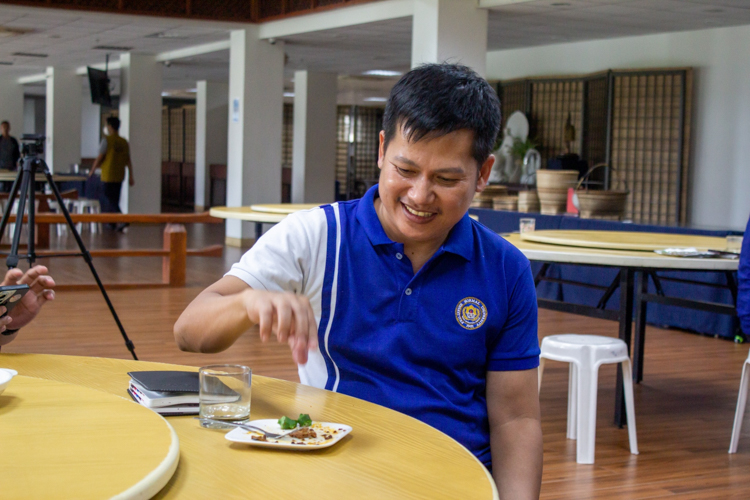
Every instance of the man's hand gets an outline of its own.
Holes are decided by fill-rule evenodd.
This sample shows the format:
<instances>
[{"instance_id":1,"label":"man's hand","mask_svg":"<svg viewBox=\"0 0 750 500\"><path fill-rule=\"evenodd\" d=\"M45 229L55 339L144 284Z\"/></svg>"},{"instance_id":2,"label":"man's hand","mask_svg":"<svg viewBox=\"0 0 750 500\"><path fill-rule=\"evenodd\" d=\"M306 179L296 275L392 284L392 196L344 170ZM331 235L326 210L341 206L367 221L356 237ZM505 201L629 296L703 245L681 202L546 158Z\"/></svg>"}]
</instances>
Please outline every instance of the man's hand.
<instances>
[{"instance_id":1,"label":"man's hand","mask_svg":"<svg viewBox=\"0 0 750 500\"><path fill-rule=\"evenodd\" d=\"M294 361L299 364L307 363L308 350L317 349L317 323L309 300L304 296L291 293L283 293L252 289L243 281L233 276L225 276L199 294L180 316L174 326L175 339L181 351L214 353L226 350L242 335L258 324L261 339L265 342L274 334L279 342L287 342L291 348Z\"/></svg>"},{"instance_id":2,"label":"man's hand","mask_svg":"<svg viewBox=\"0 0 750 500\"><path fill-rule=\"evenodd\" d=\"M12 311L9 315L0 319L0 332L10 329L16 330L26 325L34 319L46 301L54 300L55 294L53 289L55 285L54 280L48 274L48 269L44 266L39 265L31 268L25 273L19 269L12 269L7 272L4 279L0 285L5 286L10 285L25 284L29 285L30 289ZM0 314L6 313L3 305L0 309Z\"/></svg>"},{"instance_id":3,"label":"man's hand","mask_svg":"<svg viewBox=\"0 0 750 500\"><path fill-rule=\"evenodd\" d=\"M248 289L243 294L243 301L245 305L248 317L251 322L258 325L262 342L268 341L272 334L276 336L278 342L287 342L291 348L293 360L299 364L306 364L308 349L315 349L317 345L317 326L315 317L307 297L289 293L279 293Z\"/></svg>"}]
</instances>

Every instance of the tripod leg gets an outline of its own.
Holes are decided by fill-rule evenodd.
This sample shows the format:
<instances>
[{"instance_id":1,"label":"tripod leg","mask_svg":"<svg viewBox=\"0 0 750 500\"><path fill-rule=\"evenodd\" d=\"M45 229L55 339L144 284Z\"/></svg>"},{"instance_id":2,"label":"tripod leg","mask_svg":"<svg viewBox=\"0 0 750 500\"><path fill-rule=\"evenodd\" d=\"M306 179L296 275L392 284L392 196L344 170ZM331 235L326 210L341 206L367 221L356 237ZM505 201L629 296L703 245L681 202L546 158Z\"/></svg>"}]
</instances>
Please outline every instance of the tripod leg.
<instances>
[{"instance_id":1,"label":"tripod leg","mask_svg":"<svg viewBox=\"0 0 750 500\"><path fill-rule=\"evenodd\" d=\"M138 359L134 349L134 345L127 335L121 322L113 306L94 266L90 252L86 248L75 226L65 205L62 197L53 180L50 171L45 168L44 172L48 183L54 194L61 212L64 216L68 226L75 239L84 259L88 266L107 305L115 321L127 348L135 360Z\"/></svg>"},{"instance_id":2,"label":"tripod leg","mask_svg":"<svg viewBox=\"0 0 750 500\"><path fill-rule=\"evenodd\" d=\"M35 194L36 196L35 185L36 162L32 162L31 171L27 176L29 177L28 188L28 196L27 200L29 204L28 211L28 231L29 235L28 242L28 256L29 266L32 267L36 259L35 252L35 238L36 234L35 217L36 205Z\"/></svg>"},{"instance_id":3,"label":"tripod leg","mask_svg":"<svg viewBox=\"0 0 750 500\"><path fill-rule=\"evenodd\" d=\"M8 205L0 220L0 240L5 233L12 206L17 196L23 173L23 169L21 169L13 183L8 199Z\"/></svg>"},{"instance_id":4,"label":"tripod leg","mask_svg":"<svg viewBox=\"0 0 750 500\"><path fill-rule=\"evenodd\" d=\"M20 194L18 207L15 227L10 252L6 260L8 269L17 267L19 259L18 254L18 249L23 225L22 221L27 199L28 187L30 180L30 173L25 163L21 176ZM12 210L12 201L10 201Z\"/></svg>"}]
</instances>

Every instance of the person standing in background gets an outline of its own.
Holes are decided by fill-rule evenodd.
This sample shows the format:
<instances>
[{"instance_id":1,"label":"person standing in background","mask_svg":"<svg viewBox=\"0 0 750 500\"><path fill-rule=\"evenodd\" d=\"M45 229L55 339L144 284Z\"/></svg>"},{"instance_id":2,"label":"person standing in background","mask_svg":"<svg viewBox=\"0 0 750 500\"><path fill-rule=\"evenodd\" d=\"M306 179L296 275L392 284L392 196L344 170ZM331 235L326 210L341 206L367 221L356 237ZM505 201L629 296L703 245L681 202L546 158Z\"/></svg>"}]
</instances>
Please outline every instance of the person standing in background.
<instances>
[{"instance_id":1,"label":"person standing in background","mask_svg":"<svg viewBox=\"0 0 750 500\"><path fill-rule=\"evenodd\" d=\"M119 206L122 183L124 180L126 167L129 175L129 185L134 186L134 178L127 140L119 136L120 119L116 117L107 117L106 134L100 144L99 153L92 167L89 178L93 177L97 168L101 168L101 180L103 184L103 192L101 200L102 213L122 213ZM116 226L112 225L107 226L121 232L127 228L128 224L120 224Z\"/></svg>"},{"instance_id":2,"label":"person standing in background","mask_svg":"<svg viewBox=\"0 0 750 500\"><path fill-rule=\"evenodd\" d=\"M10 136L10 124L7 120L0 123L0 169L13 170L17 169L20 153L19 144L16 138Z\"/></svg>"}]
</instances>

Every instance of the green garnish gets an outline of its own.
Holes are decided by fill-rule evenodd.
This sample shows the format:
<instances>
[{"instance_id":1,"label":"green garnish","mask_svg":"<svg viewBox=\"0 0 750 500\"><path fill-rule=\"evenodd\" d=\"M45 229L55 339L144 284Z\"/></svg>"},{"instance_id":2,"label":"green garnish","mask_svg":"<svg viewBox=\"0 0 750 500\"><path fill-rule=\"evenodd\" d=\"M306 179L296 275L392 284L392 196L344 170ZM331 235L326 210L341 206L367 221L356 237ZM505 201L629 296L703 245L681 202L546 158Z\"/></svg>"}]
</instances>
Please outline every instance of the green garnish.
<instances>
[{"instance_id":1,"label":"green garnish","mask_svg":"<svg viewBox=\"0 0 750 500\"><path fill-rule=\"evenodd\" d=\"M312 424L312 420L308 414L300 414L298 420L292 419L286 416L282 416L278 421L278 423L282 429L293 429L298 426L303 427L309 426Z\"/></svg>"}]
</instances>

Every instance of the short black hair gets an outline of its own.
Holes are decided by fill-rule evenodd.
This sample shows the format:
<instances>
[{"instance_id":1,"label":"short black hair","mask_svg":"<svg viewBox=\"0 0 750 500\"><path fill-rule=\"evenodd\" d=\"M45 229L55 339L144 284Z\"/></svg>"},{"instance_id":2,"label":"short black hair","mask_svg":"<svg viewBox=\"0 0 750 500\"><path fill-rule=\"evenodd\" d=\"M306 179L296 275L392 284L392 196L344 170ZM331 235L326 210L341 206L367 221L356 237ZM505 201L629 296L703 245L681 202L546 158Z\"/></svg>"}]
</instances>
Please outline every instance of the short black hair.
<instances>
[{"instance_id":1,"label":"short black hair","mask_svg":"<svg viewBox=\"0 0 750 500\"><path fill-rule=\"evenodd\" d=\"M111 126L115 131L119 131L120 125L121 123L118 117L114 116L111 116L106 119L107 124Z\"/></svg>"},{"instance_id":2,"label":"short black hair","mask_svg":"<svg viewBox=\"0 0 750 500\"><path fill-rule=\"evenodd\" d=\"M473 156L480 167L489 156L500 128L501 115L499 100L496 93L486 80L464 65L443 63L439 64L424 64L404 74L392 89L386 106L383 119L384 147L393 139L400 125L408 141L415 142L427 137L438 137L462 129L474 132Z\"/></svg>"},{"instance_id":3,"label":"short black hair","mask_svg":"<svg viewBox=\"0 0 750 500\"><path fill-rule=\"evenodd\" d=\"M0 125L8 125L10 128L10 124L9 121L5 120L4 119L1 123L0 121Z\"/></svg>"}]
</instances>

